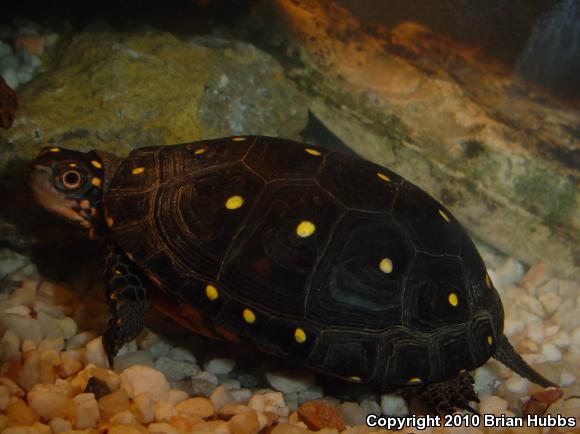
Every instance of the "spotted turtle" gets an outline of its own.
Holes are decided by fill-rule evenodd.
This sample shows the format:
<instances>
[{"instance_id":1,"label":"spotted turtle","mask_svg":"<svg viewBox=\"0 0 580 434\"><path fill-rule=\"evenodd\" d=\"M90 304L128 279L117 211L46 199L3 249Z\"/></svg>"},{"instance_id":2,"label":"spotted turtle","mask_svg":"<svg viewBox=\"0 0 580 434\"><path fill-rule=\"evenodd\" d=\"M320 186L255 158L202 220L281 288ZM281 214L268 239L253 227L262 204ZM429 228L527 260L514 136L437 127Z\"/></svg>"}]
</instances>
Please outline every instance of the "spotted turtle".
<instances>
[{"instance_id":1,"label":"spotted turtle","mask_svg":"<svg viewBox=\"0 0 580 434\"><path fill-rule=\"evenodd\" d=\"M267 137L241 136L174 145L135 149L124 159L100 151L80 152L54 147L44 149L33 163L32 188L40 204L87 228L92 237L104 237L108 245L104 277L111 316L103 341L107 354L112 358L124 343L136 337L144 327L143 315L151 302L193 331L213 338L247 342L266 352L291 360L332 377L385 389L395 386L422 394L436 411L449 412L457 408L472 409L468 401L477 401L469 372L494 357L527 379L546 387L555 385L532 369L514 350L503 333L504 314L501 301L476 247L452 213L427 193L390 170L353 156L287 140Z\"/></svg>"}]
</instances>

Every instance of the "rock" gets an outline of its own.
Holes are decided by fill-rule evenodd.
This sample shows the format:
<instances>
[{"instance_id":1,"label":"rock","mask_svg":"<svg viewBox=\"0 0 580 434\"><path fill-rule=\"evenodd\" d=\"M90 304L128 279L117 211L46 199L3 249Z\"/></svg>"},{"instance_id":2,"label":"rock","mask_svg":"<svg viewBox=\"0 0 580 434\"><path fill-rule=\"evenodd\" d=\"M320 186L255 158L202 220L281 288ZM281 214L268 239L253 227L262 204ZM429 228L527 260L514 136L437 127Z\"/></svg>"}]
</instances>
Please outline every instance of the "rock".
<instances>
[{"instance_id":1,"label":"rock","mask_svg":"<svg viewBox=\"0 0 580 434\"><path fill-rule=\"evenodd\" d=\"M251 390L247 389L238 389L236 390L232 390L231 389L230 394L237 404L238 403L244 403L246 402L251 398L252 394Z\"/></svg>"},{"instance_id":2,"label":"rock","mask_svg":"<svg viewBox=\"0 0 580 434\"><path fill-rule=\"evenodd\" d=\"M135 423L121 423L117 422L116 424L111 425L106 434L149 434L149 431L144 427Z\"/></svg>"},{"instance_id":3,"label":"rock","mask_svg":"<svg viewBox=\"0 0 580 434\"><path fill-rule=\"evenodd\" d=\"M259 422L257 413L255 411L247 412L233 416L227 423L228 428L231 433L242 434L256 434L262 429ZM264 423L264 427L266 426Z\"/></svg>"},{"instance_id":4,"label":"rock","mask_svg":"<svg viewBox=\"0 0 580 434\"><path fill-rule=\"evenodd\" d=\"M165 374L165 375L169 381L177 381L191 376L195 374L199 371L199 367L195 363L188 361L173 360L166 356L163 356L156 359L154 363L154 367Z\"/></svg>"},{"instance_id":5,"label":"rock","mask_svg":"<svg viewBox=\"0 0 580 434\"><path fill-rule=\"evenodd\" d=\"M384 415L391 416L405 416L409 414L409 410L406 402L400 395L392 394L383 394L380 399L381 403L381 408Z\"/></svg>"},{"instance_id":6,"label":"rock","mask_svg":"<svg viewBox=\"0 0 580 434\"><path fill-rule=\"evenodd\" d=\"M238 380L239 380L241 386L245 388L253 388L257 387L258 383L258 382L257 378L253 375L249 374L242 374L238 376Z\"/></svg>"},{"instance_id":7,"label":"rock","mask_svg":"<svg viewBox=\"0 0 580 434\"><path fill-rule=\"evenodd\" d=\"M97 367L94 367L91 371L91 375L100 380L106 383L108 387L112 392L118 389L120 384L120 376L113 371Z\"/></svg>"},{"instance_id":8,"label":"rock","mask_svg":"<svg viewBox=\"0 0 580 434\"><path fill-rule=\"evenodd\" d=\"M361 425L365 424L366 420L367 413L358 403L354 402L344 402L338 406L338 412L345 424L353 426L356 425Z\"/></svg>"},{"instance_id":9,"label":"rock","mask_svg":"<svg viewBox=\"0 0 580 434\"><path fill-rule=\"evenodd\" d=\"M335 406L331 405L324 401L318 400L320 401L312 401L301 405L298 410L298 416L308 427L310 429L317 431L326 428L333 428L341 431L346 428L344 423Z\"/></svg>"},{"instance_id":10,"label":"rock","mask_svg":"<svg viewBox=\"0 0 580 434\"><path fill-rule=\"evenodd\" d=\"M33 386L40 381L40 353L36 350L31 350L22 354L22 366L17 375L16 381L20 387L26 391L31 390Z\"/></svg>"},{"instance_id":11,"label":"rock","mask_svg":"<svg viewBox=\"0 0 580 434\"><path fill-rule=\"evenodd\" d=\"M157 422L161 422L168 421L174 416L179 415L175 408L175 404L171 402L163 400L160 400L155 403L154 412L154 417Z\"/></svg>"},{"instance_id":12,"label":"rock","mask_svg":"<svg viewBox=\"0 0 580 434\"><path fill-rule=\"evenodd\" d=\"M287 417L289 413L289 410L285 402L281 392L269 392L265 393L257 393L252 396L248 402L247 406L260 412L271 412L282 417Z\"/></svg>"},{"instance_id":13,"label":"rock","mask_svg":"<svg viewBox=\"0 0 580 434\"><path fill-rule=\"evenodd\" d=\"M51 339L55 338L64 337L64 332L60 325L60 322L62 319L57 318L45 312L41 311L37 313L36 318L42 330L44 336Z\"/></svg>"},{"instance_id":14,"label":"rock","mask_svg":"<svg viewBox=\"0 0 580 434\"><path fill-rule=\"evenodd\" d=\"M214 408L212 403L209 399L201 397L193 397L180 402L175 407L178 412L187 415L200 417L206 419L214 414Z\"/></svg>"},{"instance_id":15,"label":"rock","mask_svg":"<svg viewBox=\"0 0 580 434\"><path fill-rule=\"evenodd\" d=\"M324 396L322 388L319 386L314 386L306 390L297 393L297 400L299 404L309 401L321 399Z\"/></svg>"},{"instance_id":16,"label":"rock","mask_svg":"<svg viewBox=\"0 0 580 434\"><path fill-rule=\"evenodd\" d=\"M167 423L152 423L147 426L149 433L154 434L180 434L180 432L175 428L171 425Z\"/></svg>"},{"instance_id":17,"label":"rock","mask_svg":"<svg viewBox=\"0 0 580 434\"><path fill-rule=\"evenodd\" d=\"M507 402L503 399L499 397L495 396L488 396L481 398L479 405L479 410L480 414L492 414L498 416L505 413L507 409Z\"/></svg>"},{"instance_id":18,"label":"rock","mask_svg":"<svg viewBox=\"0 0 580 434\"><path fill-rule=\"evenodd\" d=\"M235 401L233 397L229 391L222 385L216 387L210 396L210 400L212 403L215 411L219 411L223 407L228 404L234 403Z\"/></svg>"},{"instance_id":19,"label":"rock","mask_svg":"<svg viewBox=\"0 0 580 434\"><path fill-rule=\"evenodd\" d=\"M64 338L61 336L54 338L46 338L42 340L38 346L38 349L41 353L45 351L54 350L59 352L63 350L65 346Z\"/></svg>"},{"instance_id":20,"label":"rock","mask_svg":"<svg viewBox=\"0 0 580 434\"><path fill-rule=\"evenodd\" d=\"M145 366L153 368L155 362L154 361L152 356L148 352L142 351L133 351L117 356L114 360L114 370L119 373L133 366L138 365Z\"/></svg>"},{"instance_id":21,"label":"rock","mask_svg":"<svg viewBox=\"0 0 580 434\"><path fill-rule=\"evenodd\" d=\"M0 384L0 412L2 412L6 409L10 402L10 389L6 386L2 384L1 386Z\"/></svg>"},{"instance_id":22,"label":"rock","mask_svg":"<svg viewBox=\"0 0 580 434\"><path fill-rule=\"evenodd\" d=\"M139 394L133 398L133 402L131 406L131 410L135 415L138 421L143 424L147 424L153 421L155 416L155 404L151 395L148 391L143 393Z\"/></svg>"},{"instance_id":23,"label":"rock","mask_svg":"<svg viewBox=\"0 0 580 434\"><path fill-rule=\"evenodd\" d=\"M25 392L21 389L15 381L7 377L2 376L1 378L0 376L0 384L5 386L10 390L10 394L15 396L16 397L21 398L25 396Z\"/></svg>"},{"instance_id":24,"label":"rock","mask_svg":"<svg viewBox=\"0 0 580 434\"><path fill-rule=\"evenodd\" d=\"M39 416L36 412L26 405L25 401L21 399L17 399L5 409L5 413L9 421L16 425L24 426L31 425L39 420Z\"/></svg>"},{"instance_id":25,"label":"rock","mask_svg":"<svg viewBox=\"0 0 580 434\"><path fill-rule=\"evenodd\" d=\"M538 297L540 302L545 310L546 314L550 315L557 311L561 303L561 299L559 295L552 293L544 293Z\"/></svg>"},{"instance_id":26,"label":"rock","mask_svg":"<svg viewBox=\"0 0 580 434\"><path fill-rule=\"evenodd\" d=\"M174 347L170 349L167 355L170 359L177 361L185 361L189 362L196 363L196 357L192 354L190 350L180 347Z\"/></svg>"},{"instance_id":27,"label":"rock","mask_svg":"<svg viewBox=\"0 0 580 434\"><path fill-rule=\"evenodd\" d=\"M204 364L204 369L207 371L217 375L222 374L227 374L231 372L235 365L235 360L228 358L215 358L210 360Z\"/></svg>"},{"instance_id":28,"label":"rock","mask_svg":"<svg viewBox=\"0 0 580 434\"><path fill-rule=\"evenodd\" d=\"M81 371L83 367L81 360L81 356L79 350L71 350L69 351L65 351L61 353L61 361L58 367L58 373L61 377L66 378L70 376L74 375Z\"/></svg>"},{"instance_id":29,"label":"rock","mask_svg":"<svg viewBox=\"0 0 580 434\"><path fill-rule=\"evenodd\" d=\"M5 362L14 361L20 361L21 356L20 347L20 337L11 330L6 330L2 337L0 341L0 360Z\"/></svg>"},{"instance_id":30,"label":"rock","mask_svg":"<svg viewBox=\"0 0 580 434\"><path fill-rule=\"evenodd\" d=\"M69 350L77 349L85 346L85 345L96 337L96 333L93 331L84 331L79 333L78 333L73 336L67 340L66 345L66 349Z\"/></svg>"},{"instance_id":31,"label":"rock","mask_svg":"<svg viewBox=\"0 0 580 434\"><path fill-rule=\"evenodd\" d=\"M171 389L169 392L168 398L168 402L172 403L174 405L188 398L189 398L189 396L185 391L176 389Z\"/></svg>"},{"instance_id":32,"label":"rock","mask_svg":"<svg viewBox=\"0 0 580 434\"><path fill-rule=\"evenodd\" d=\"M54 434L59 434L68 431L72 431L73 427L71 422L62 418L54 418L49 421L49 425L53 433Z\"/></svg>"},{"instance_id":33,"label":"rock","mask_svg":"<svg viewBox=\"0 0 580 434\"><path fill-rule=\"evenodd\" d=\"M27 394L28 406L38 414L43 421L49 421L54 418L61 418L65 419L72 416L72 402L67 393L67 390L61 386L50 384L36 384Z\"/></svg>"},{"instance_id":34,"label":"rock","mask_svg":"<svg viewBox=\"0 0 580 434\"><path fill-rule=\"evenodd\" d=\"M86 344L86 350L85 354L86 362L102 368L108 368L109 366L108 358L103 347L102 342L102 337L100 336L95 338Z\"/></svg>"},{"instance_id":35,"label":"rock","mask_svg":"<svg viewBox=\"0 0 580 434\"><path fill-rule=\"evenodd\" d=\"M146 392L150 393L154 401L163 399L167 399L170 388L166 378L161 372L149 367L141 365L135 365L124 370L121 374L121 386L127 393L131 399L140 394Z\"/></svg>"},{"instance_id":36,"label":"rock","mask_svg":"<svg viewBox=\"0 0 580 434\"><path fill-rule=\"evenodd\" d=\"M0 316L0 333L4 333L6 330L10 330L20 338L21 340L28 339L38 345L41 341L43 337L43 333L40 324L35 319L20 315L14 314L4 314Z\"/></svg>"},{"instance_id":37,"label":"rock","mask_svg":"<svg viewBox=\"0 0 580 434\"><path fill-rule=\"evenodd\" d=\"M309 434L313 432L305 428L293 425L289 423L284 422L279 424L274 427L270 434Z\"/></svg>"},{"instance_id":38,"label":"rock","mask_svg":"<svg viewBox=\"0 0 580 434\"><path fill-rule=\"evenodd\" d=\"M268 382L273 388L281 392L286 393L301 392L310 388L314 385L316 378L314 373L304 370L283 370L285 371L267 372L265 375Z\"/></svg>"},{"instance_id":39,"label":"rock","mask_svg":"<svg viewBox=\"0 0 580 434\"><path fill-rule=\"evenodd\" d=\"M92 393L98 401L102 397L107 395L111 393L111 391L106 382L102 381L95 377L90 377L84 390L83 389L83 393Z\"/></svg>"},{"instance_id":40,"label":"rock","mask_svg":"<svg viewBox=\"0 0 580 434\"><path fill-rule=\"evenodd\" d=\"M73 402L75 419L74 420L74 425L76 429L82 429L95 428L99 423L100 417L98 404L93 393L82 393L75 396L72 400Z\"/></svg>"},{"instance_id":41,"label":"rock","mask_svg":"<svg viewBox=\"0 0 580 434\"><path fill-rule=\"evenodd\" d=\"M228 390L236 390L241 388L241 384L238 380L232 379L226 379L222 381L222 385Z\"/></svg>"},{"instance_id":42,"label":"rock","mask_svg":"<svg viewBox=\"0 0 580 434\"><path fill-rule=\"evenodd\" d=\"M104 396L98 399L98 406L101 414L104 421L108 421L117 413L129 410L130 406L129 398L126 391L121 388L112 393Z\"/></svg>"}]
</instances>

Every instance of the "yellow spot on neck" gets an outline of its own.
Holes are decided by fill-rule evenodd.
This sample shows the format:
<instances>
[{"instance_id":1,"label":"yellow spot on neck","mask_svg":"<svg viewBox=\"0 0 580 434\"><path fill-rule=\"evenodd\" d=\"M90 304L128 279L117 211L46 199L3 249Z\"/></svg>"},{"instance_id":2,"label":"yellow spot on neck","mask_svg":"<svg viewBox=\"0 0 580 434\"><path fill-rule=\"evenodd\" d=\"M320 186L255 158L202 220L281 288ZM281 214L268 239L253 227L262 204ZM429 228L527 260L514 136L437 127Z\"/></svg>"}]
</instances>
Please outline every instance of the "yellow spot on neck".
<instances>
[{"instance_id":1,"label":"yellow spot on neck","mask_svg":"<svg viewBox=\"0 0 580 434\"><path fill-rule=\"evenodd\" d=\"M296 232L299 237L304 238L311 236L315 231L316 227L315 226L312 222L305 220L300 222L296 229Z\"/></svg>"},{"instance_id":2,"label":"yellow spot on neck","mask_svg":"<svg viewBox=\"0 0 580 434\"><path fill-rule=\"evenodd\" d=\"M361 377L354 375L349 377L350 380L355 382L359 382L361 381Z\"/></svg>"},{"instance_id":3,"label":"yellow spot on neck","mask_svg":"<svg viewBox=\"0 0 580 434\"><path fill-rule=\"evenodd\" d=\"M408 383L413 384L421 383L423 381L418 377L413 377L409 379Z\"/></svg>"},{"instance_id":4,"label":"yellow spot on neck","mask_svg":"<svg viewBox=\"0 0 580 434\"><path fill-rule=\"evenodd\" d=\"M450 218L449 217L444 211L440 210L438 210L438 212L441 216L446 222L450 222Z\"/></svg>"},{"instance_id":5,"label":"yellow spot on neck","mask_svg":"<svg viewBox=\"0 0 580 434\"><path fill-rule=\"evenodd\" d=\"M90 202L86 199L84 199L79 202L80 207L84 209L88 209L92 206L90 206Z\"/></svg>"},{"instance_id":6,"label":"yellow spot on neck","mask_svg":"<svg viewBox=\"0 0 580 434\"><path fill-rule=\"evenodd\" d=\"M487 336L487 341L488 345L492 345L493 343L493 337L490 335Z\"/></svg>"},{"instance_id":7,"label":"yellow spot on neck","mask_svg":"<svg viewBox=\"0 0 580 434\"><path fill-rule=\"evenodd\" d=\"M236 195L228 198L225 203L226 208L230 210L238 209L239 208L243 205L244 201L243 197L239 196L240 195Z\"/></svg>"},{"instance_id":8,"label":"yellow spot on neck","mask_svg":"<svg viewBox=\"0 0 580 434\"><path fill-rule=\"evenodd\" d=\"M387 258L383 258L380 262L379 266L381 271L388 274L392 272L393 270L393 264L391 259Z\"/></svg>"},{"instance_id":9,"label":"yellow spot on neck","mask_svg":"<svg viewBox=\"0 0 580 434\"><path fill-rule=\"evenodd\" d=\"M50 148L49 151L50 152L56 153L61 151L61 149L57 147L52 147L54 148Z\"/></svg>"},{"instance_id":10,"label":"yellow spot on neck","mask_svg":"<svg viewBox=\"0 0 580 434\"><path fill-rule=\"evenodd\" d=\"M486 273L485 278L485 283L487 288L491 288L492 286L491 278L490 277L488 273Z\"/></svg>"},{"instance_id":11,"label":"yellow spot on neck","mask_svg":"<svg viewBox=\"0 0 580 434\"><path fill-rule=\"evenodd\" d=\"M232 140L236 142L243 141L247 140L247 137L233 137Z\"/></svg>"},{"instance_id":12,"label":"yellow spot on neck","mask_svg":"<svg viewBox=\"0 0 580 434\"><path fill-rule=\"evenodd\" d=\"M194 155L198 155L202 154L207 151L206 150L205 148L199 148L194 151Z\"/></svg>"},{"instance_id":13,"label":"yellow spot on neck","mask_svg":"<svg viewBox=\"0 0 580 434\"><path fill-rule=\"evenodd\" d=\"M91 183L92 185L97 187L101 186L102 181L101 180L100 178L94 177L93 179L92 177Z\"/></svg>"},{"instance_id":14,"label":"yellow spot on neck","mask_svg":"<svg viewBox=\"0 0 580 434\"><path fill-rule=\"evenodd\" d=\"M316 156L318 156L322 155L320 151L310 148L306 148L303 150L309 154Z\"/></svg>"},{"instance_id":15,"label":"yellow spot on neck","mask_svg":"<svg viewBox=\"0 0 580 434\"><path fill-rule=\"evenodd\" d=\"M206 297L210 300L213 301L215 300L219 297L219 293L216 287L212 285L207 285L205 288Z\"/></svg>"},{"instance_id":16,"label":"yellow spot on neck","mask_svg":"<svg viewBox=\"0 0 580 434\"><path fill-rule=\"evenodd\" d=\"M256 318L255 314L249 309L244 309L242 313L243 317L246 322L251 324L255 322Z\"/></svg>"},{"instance_id":17,"label":"yellow spot on neck","mask_svg":"<svg viewBox=\"0 0 580 434\"><path fill-rule=\"evenodd\" d=\"M143 173L145 170L146 169L142 167L138 167L132 170L132 174L137 175Z\"/></svg>"},{"instance_id":18,"label":"yellow spot on neck","mask_svg":"<svg viewBox=\"0 0 580 434\"><path fill-rule=\"evenodd\" d=\"M458 305L458 298L456 294L454 293L450 293L448 297L448 300L451 305L455 307Z\"/></svg>"},{"instance_id":19,"label":"yellow spot on neck","mask_svg":"<svg viewBox=\"0 0 580 434\"><path fill-rule=\"evenodd\" d=\"M389 182L391 182L391 179L386 175L382 173L378 172L377 175L378 177L384 181Z\"/></svg>"},{"instance_id":20,"label":"yellow spot on neck","mask_svg":"<svg viewBox=\"0 0 580 434\"><path fill-rule=\"evenodd\" d=\"M100 169L102 168L102 164L99 162L95 160L91 160L91 164L96 168Z\"/></svg>"},{"instance_id":21,"label":"yellow spot on neck","mask_svg":"<svg viewBox=\"0 0 580 434\"><path fill-rule=\"evenodd\" d=\"M112 217L107 217L106 219L106 223L108 227L112 227L114 223L114 221Z\"/></svg>"},{"instance_id":22,"label":"yellow spot on neck","mask_svg":"<svg viewBox=\"0 0 580 434\"><path fill-rule=\"evenodd\" d=\"M307 339L307 337L305 331L301 328L296 328L294 333L294 337L297 342L300 343L304 343Z\"/></svg>"}]
</instances>

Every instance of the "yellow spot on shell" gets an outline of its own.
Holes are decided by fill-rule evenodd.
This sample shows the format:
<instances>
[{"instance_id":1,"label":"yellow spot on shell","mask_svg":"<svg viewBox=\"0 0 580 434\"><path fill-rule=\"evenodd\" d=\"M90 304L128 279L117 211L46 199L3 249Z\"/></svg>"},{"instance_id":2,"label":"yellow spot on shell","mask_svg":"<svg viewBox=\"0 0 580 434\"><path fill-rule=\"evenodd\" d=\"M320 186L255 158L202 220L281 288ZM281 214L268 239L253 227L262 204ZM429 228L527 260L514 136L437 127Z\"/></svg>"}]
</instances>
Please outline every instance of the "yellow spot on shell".
<instances>
[{"instance_id":1,"label":"yellow spot on shell","mask_svg":"<svg viewBox=\"0 0 580 434\"><path fill-rule=\"evenodd\" d=\"M137 167L139 168L136 168L132 170L132 174L136 175L139 174L143 173L145 170L145 168L141 167Z\"/></svg>"},{"instance_id":2,"label":"yellow spot on shell","mask_svg":"<svg viewBox=\"0 0 580 434\"><path fill-rule=\"evenodd\" d=\"M486 273L485 278L485 283L487 288L491 288L492 286L491 278L490 277L488 273Z\"/></svg>"},{"instance_id":3,"label":"yellow spot on shell","mask_svg":"<svg viewBox=\"0 0 580 434\"><path fill-rule=\"evenodd\" d=\"M487 341L488 345L492 345L493 343L493 337L490 335L487 336Z\"/></svg>"},{"instance_id":4,"label":"yellow spot on shell","mask_svg":"<svg viewBox=\"0 0 580 434\"><path fill-rule=\"evenodd\" d=\"M91 163L95 168L102 169L102 164L99 162L95 160L91 160Z\"/></svg>"},{"instance_id":5,"label":"yellow spot on shell","mask_svg":"<svg viewBox=\"0 0 580 434\"><path fill-rule=\"evenodd\" d=\"M355 382L359 382L361 381L361 377L354 375L349 377L350 380Z\"/></svg>"},{"instance_id":6,"label":"yellow spot on shell","mask_svg":"<svg viewBox=\"0 0 580 434\"><path fill-rule=\"evenodd\" d=\"M60 152L61 149L57 147L52 147L54 148L50 148L49 151L55 153Z\"/></svg>"},{"instance_id":7,"label":"yellow spot on shell","mask_svg":"<svg viewBox=\"0 0 580 434\"><path fill-rule=\"evenodd\" d=\"M392 180L386 175L382 173L378 172L377 175L378 177L384 181L389 182Z\"/></svg>"},{"instance_id":8,"label":"yellow spot on shell","mask_svg":"<svg viewBox=\"0 0 580 434\"><path fill-rule=\"evenodd\" d=\"M441 216L446 222L450 222L450 218L449 217L444 211L440 210L438 210L438 212Z\"/></svg>"},{"instance_id":9,"label":"yellow spot on shell","mask_svg":"<svg viewBox=\"0 0 580 434\"><path fill-rule=\"evenodd\" d=\"M77 164L75 163L69 163L69 165L67 166L72 167L77 167Z\"/></svg>"},{"instance_id":10,"label":"yellow spot on shell","mask_svg":"<svg viewBox=\"0 0 580 434\"><path fill-rule=\"evenodd\" d=\"M305 220L299 223L296 229L296 232L299 237L304 238L311 236L315 231L316 227L315 226L312 222Z\"/></svg>"},{"instance_id":11,"label":"yellow spot on shell","mask_svg":"<svg viewBox=\"0 0 580 434\"><path fill-rule=\"evenodd\" d=\"M242 314L245 321L250 324L255 322L256 318L255 314L249 309L244 309Z\"/></svg>"},{"instance_id":12,"label":"yellow spot on shell","mask_svg":"<svg viewBox=\"0 0 580 434\"><path fill-rule=\"evenodd\" d=\"M297 342L300 343L304 343L307 339L307 337L305 331L301 328L296 328L294 333L294 337Z\"/></svg>"},{"instance_id":13,"label":"yellow spot on shell","mask_svg":"<svg viewBox=\"0 0 580 434\"><path fill-rule=\"evenodd\" d=\"M393 264L391 259L387 258L383 258L380 262L379 266L381 271L388 274L392 272L393 270Z\"/></svg>"},{"instance_id":14,"label":"yellow spot on shell","mask_svg":"<svg viewBox=\"0 0 580 434\"><path fill-rule=\"evenodd\" d=\"M102 181L101 180L100 178L94 177L93 179L92 177L91 184L94 186L101 186Z\"/></svg>"},{"instance_id":15,"label":"yellow spot on shell","mask_svg":"<svg viewBox=\"0 0 580 434\"><path fill-rule=\"evenodd\" d=\"M202 154L207 151L206 150L205 148L199 148L194 151L194 155L198 155Z\"/></svg>"},{"instance_id":16,"label":"yellow spot on shell","mask_svg":"<svg viewBox=\"0 0 580 434\"><path fill-rule=\"evenodd\" d=\"M205 288L206 297L210 300L213 301L215 300L219 297L219 293L216 287L212 285L207 285Z\"/></svg>"},{"instance_id":17,"label":"yellow spot on shell","mask_svg":"<svg viewBox=\"0 0 580 434\"><path fill-rule=\"evenodd\" d=\"M413 384L421 383L423 381L418 377L413 377L409 379L408 383Z\"/></svg>"},{"instance_id":18,"label":"yellow spot on shell","mask_svg":"<svg viewBox=\"0 0 580 434\"><path fill-rule=\"evenodd\" d=\"M451 305L455 307L458 305L459 301L457 295L454 293L450 293L448 297L448 300Z\"/></svg>"},{"instance_id":19,"label":"yellow spot on shell","mask_svg":"<svg viewBox=\"0 0 580 434\"><path fill-rule=\"evenodd\" d=\"M112 227L114 223L114 222L113 218L109 217L106 218L106 223L108 227Z\"/></svg>"},{"instance_id":20,"label":"yellow spot on shell","mask_svg":"<svg viewBox=\"0 0 580 434\"><path fill-rule=\"evenodd\" d=\"M244 201L243 197L239 196L240 195L237 195L229 197L225 203L226 208L230 210L238 209L239 208L243 205Z\"/></svg>"},{"instance_id":21,"label":"yellow spot on shell","mask_svg":"<svg viewBox=\"0 0 580 434\"><path fill-rule=\"evenodd\" d=\"M310 148L306 148L303 150L309 154L316 156L318 156L322 155L321 152L318 151L314 149Z\"/></svg>"},{"instance_id":22,"label":"yellow spot on shell","mask_svg":"<svg viewBox=\"0 0 580 434\"><path fill-rule=\"evenodd\" d=\"M232 140L236 142L240 141L244 141L248 139L245 137L233 137Z\"/></svg>"}]
</instances>

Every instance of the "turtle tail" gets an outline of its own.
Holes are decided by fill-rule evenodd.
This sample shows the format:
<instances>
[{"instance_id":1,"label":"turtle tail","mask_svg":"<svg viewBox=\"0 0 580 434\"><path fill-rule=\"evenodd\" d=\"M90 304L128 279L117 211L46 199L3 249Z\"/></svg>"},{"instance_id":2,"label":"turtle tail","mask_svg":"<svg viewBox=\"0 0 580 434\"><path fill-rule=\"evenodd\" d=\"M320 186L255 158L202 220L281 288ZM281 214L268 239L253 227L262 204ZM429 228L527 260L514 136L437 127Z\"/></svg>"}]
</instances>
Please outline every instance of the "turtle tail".
<instances>
[{"instance_id":1,"label":"turtle tail","mask_svg":"<svg viewBox=\"0 0 580 434\"><path fill-rule=\"evenodd\" d=\"M548 387L559 387L534 370L515 350L503 333L498 342L497 350L493 357L512 370L521 376L545 388Z\"/></svg>"}]
</instances>

